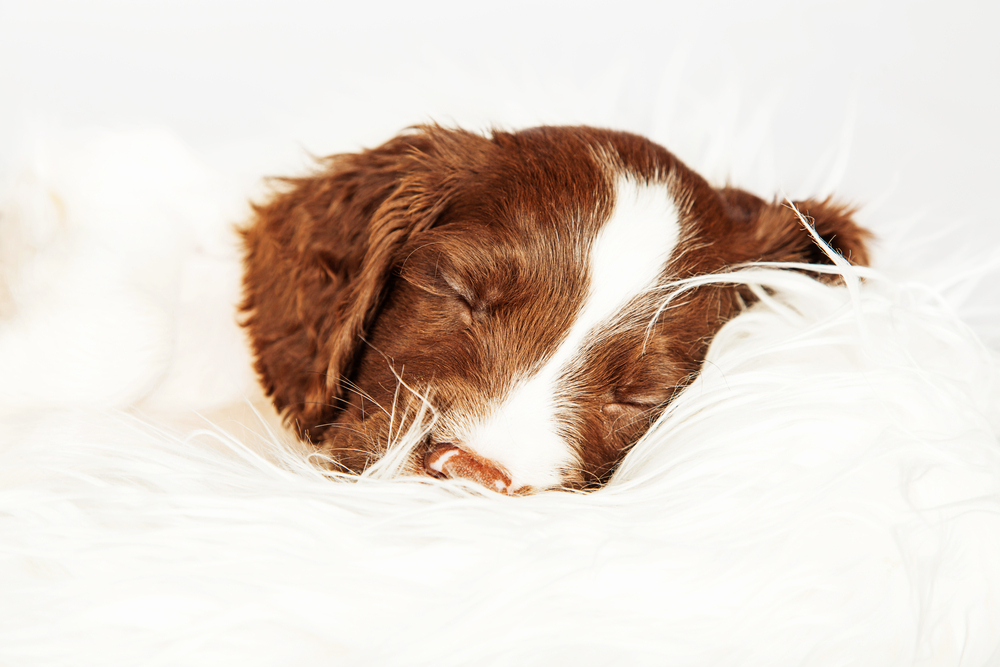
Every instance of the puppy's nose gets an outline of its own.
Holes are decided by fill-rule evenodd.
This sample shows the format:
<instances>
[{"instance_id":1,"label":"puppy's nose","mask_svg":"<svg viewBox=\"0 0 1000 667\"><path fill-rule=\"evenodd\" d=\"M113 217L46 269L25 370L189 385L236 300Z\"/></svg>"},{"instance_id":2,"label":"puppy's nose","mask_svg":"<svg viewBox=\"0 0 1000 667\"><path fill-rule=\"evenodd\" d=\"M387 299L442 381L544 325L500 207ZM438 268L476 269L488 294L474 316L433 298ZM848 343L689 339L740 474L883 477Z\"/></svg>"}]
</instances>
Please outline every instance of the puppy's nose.
<instances>
[{"instance_id":1,"label":"puppy's nose","mask_svg":"<svg viewBox=\"0 0 1000 667\"><path fill-rule=\"evenodd\" d=\"M510 476L498 465L464 450L450 443L442 443L433 447L424 457L424 466L427 473L438 478L460 478L469 480L502 493L512 493Z\"/></svg>"}]
</instances>

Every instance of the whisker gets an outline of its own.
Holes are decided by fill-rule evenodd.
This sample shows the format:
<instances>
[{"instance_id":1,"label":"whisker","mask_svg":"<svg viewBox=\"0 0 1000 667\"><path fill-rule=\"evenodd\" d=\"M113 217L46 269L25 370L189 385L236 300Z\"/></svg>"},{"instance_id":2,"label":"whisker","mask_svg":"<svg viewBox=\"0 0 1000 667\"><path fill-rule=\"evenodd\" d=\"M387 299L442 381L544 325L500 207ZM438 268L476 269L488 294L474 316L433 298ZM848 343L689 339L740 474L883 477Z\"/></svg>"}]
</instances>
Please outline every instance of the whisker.
<instances>
[{"instance_id":1,"label":"whisker","mask_svg":"<svg viewBox=\"0 0 1000 667\"><path fill-rule=\"evenodd\" d=\"M353 382L345 381L345 389L375 406L387 416L391 417L390 411L388 410L372 397L369 393Z\"/></svg>"},{"instance_id":2,"label":"whisker","mask_svg":"<svg viewBox=\"0 0 1000 667\"><path fill-rule=\"evenodd\" d=\"M430 400L430 387L423 393L410 386L390 364L390 370L396 378L397 382L387 436L386 449L380 458L365 470L362 476L383 479L397 477L402 473L417 447L424 443L440 416ZM404 388L408 393L408 400L401 400L401 392ZM396 414L402 404L397 426Z\"/></svg>"}]
</instances>

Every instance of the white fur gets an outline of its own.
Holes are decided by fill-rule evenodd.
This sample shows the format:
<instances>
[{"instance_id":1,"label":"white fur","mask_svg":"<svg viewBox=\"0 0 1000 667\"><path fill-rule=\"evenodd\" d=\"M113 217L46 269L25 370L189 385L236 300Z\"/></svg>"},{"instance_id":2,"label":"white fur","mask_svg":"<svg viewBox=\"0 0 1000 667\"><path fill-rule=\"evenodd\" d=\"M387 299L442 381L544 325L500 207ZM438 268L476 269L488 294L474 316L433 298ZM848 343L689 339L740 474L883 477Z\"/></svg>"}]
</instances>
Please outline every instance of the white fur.
<instances>
[{"instance_id":1,"label":"white fur","mask_svg":"<svg viewBox=\"0 0 1000 667\"><path fill-rule=\"evenodd\" d=\"M203 406L223 405L245 394L254 382L233 310L238 299L240 267L229 223L245 215L246 206L223 177L207 168L182 142L165 130L137 130L125 132L97 131L41 135L28 144L30 158L0 192L0 317L0 378L17 378L17 382L0 382L0 414L69 404L93 407L125 407L146 396L159 407L189 406L194 398Z\"/></svg>"},{"instance_id":2,"label":"white fur","mask_svg":"<svg viewBox=\"0 0 1000 667\"><path fill-rule=\"evenodd\" d=\"M609 218L601 228L589 251L588 294L569 331L556 351L535 374L522 380L505 400L484 419L472 423L458 436L461 446L497 463L510 473L512 488L531 487L539 490L560 485L563 471L575 463L575 454L561 432L564 390L561 383L583 351L591 334L623 311L631 300L654 285L663 271L680 235L679 213L668 188L663 184L640 184L631 178L621 175L616 184L614 205Z\"/></svg>"},{"instance_id":3,"label":"white fur","mask_svg":"<svg viewBox=\"0 0 1000 667\"><path fill-rule=\"evenodd\" d=\"M239 664L358 665L576 664L683 665L916 665L987 664L1000 636L1000 454L997 437L997 360L964 326L921 291L870 279L860 294L866 339L846 292L791 275L759 277L782 294L728 325L711 348L709 370L678 401L607 489L590 495L547 494L515 499L477 496L448 483L328 480L246 413L236 419L252 429L233 439L212 426L189 439L126 415L67 410L3 421L0 578L0 655L7 664Z\"/></svg>"}]
</instances>

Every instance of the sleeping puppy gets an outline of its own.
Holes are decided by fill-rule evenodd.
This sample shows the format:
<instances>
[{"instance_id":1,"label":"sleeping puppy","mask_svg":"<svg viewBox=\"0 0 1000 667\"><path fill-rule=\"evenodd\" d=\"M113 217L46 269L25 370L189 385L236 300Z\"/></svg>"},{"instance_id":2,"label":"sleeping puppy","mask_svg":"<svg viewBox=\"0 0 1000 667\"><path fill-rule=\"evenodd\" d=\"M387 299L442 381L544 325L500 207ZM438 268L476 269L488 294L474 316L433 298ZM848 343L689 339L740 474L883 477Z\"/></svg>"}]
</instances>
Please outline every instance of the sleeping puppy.
<instances>
[{"instance_id":1,"label":"sleeping puppy","mask_svg":"<svg viewBox=\"0 0 1000 667\"><path fill-rule=\"evenodd\" d=\"M673 397L696 377L714 333L752 299L746 288L722 283L699 286L663 307L669 284L757 261L829 262L791 207L732 188L714 189L665 149L637 135L585 127L543 127L488 136L427 125L405 133L372 150L327 158L315 174L287 180L271 201L255 207L255 220L242 232L246 249L243 309L259 376L274 404L296 431L346 470L360 473L384 455L397 434L420 420L421 443L407 455L408 472L469 479L505 493L600 486ZM845 208L826 201L793 202L827 243L853 263L865 264L868 233L856 225Z\"/></svg>"}]
</instances>

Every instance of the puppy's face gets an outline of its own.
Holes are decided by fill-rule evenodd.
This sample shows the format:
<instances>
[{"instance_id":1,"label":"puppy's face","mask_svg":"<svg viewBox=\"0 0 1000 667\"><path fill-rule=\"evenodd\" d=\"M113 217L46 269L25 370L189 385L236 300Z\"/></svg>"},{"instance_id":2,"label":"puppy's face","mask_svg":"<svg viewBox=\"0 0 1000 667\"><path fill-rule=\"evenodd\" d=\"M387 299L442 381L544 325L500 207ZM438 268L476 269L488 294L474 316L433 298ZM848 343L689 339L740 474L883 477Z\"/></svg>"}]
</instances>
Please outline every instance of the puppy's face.
<instances>
[{"instance_id":1,"label":"puppy's face","mask_svg":"<svg viewBox=\"0 0 1000 667\"><path fill-rule=\"evenodd\" d=\"M667 404L696 375L713 333L740 309L744 296L734 286L707 286L686 292L664 308L670 283L756 260L822 260L794 213L737 190L714 190L661 147L633 135L582 128L539 128L515 134L495 133L491 139L430 127L364 154L335 158L326 172L293 182L293 188L258 210L258 220L247 232L246 310L260 374L275 401L307 436L350 470L364 471L413 420L424 402L431 407L426 437L410 457L409 470L447 477L465 477L505 492L599 485ZM838 207L803 201L819 232L855 261L864 261L864 235Z\"/></svg>"},{"instance_id":2,"label":"puppy's face","mask_svg":"<svg viewBox=\"0 0 1000 667\"><path fill-rule=\"evenodd\" d=\"M485 483L508 489L577 486L602 480L620 453L639 437L674 393L696 372L719 309L729 311L734 306L720 294L685 304L680 322L672 311L654 317L664 294L657 288L678 272L667 270L682 237L682 215L666 182L643 182L630 174L573 169L574 191L589 194L582 201L570 191L553 197L557 184L515 177L502 187L469 188L433 229L413 236L403 252L381 310L370 331L356 377L358 391L344 417L346 422L388 428L377 404L390 405L400 379L427 395L439 414L428 439L429 467L434 472L434 455L456 449L437 470L445 474L468 458L482 462L475 475ZM353 435L331 433L336 449L343 449Z\"/></svg>"}]
</instances>

